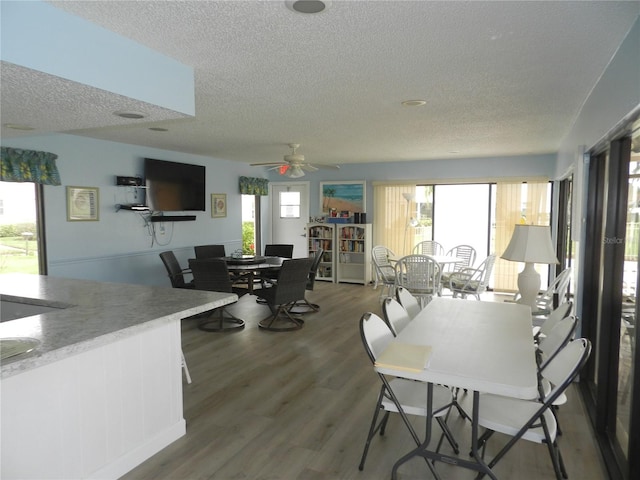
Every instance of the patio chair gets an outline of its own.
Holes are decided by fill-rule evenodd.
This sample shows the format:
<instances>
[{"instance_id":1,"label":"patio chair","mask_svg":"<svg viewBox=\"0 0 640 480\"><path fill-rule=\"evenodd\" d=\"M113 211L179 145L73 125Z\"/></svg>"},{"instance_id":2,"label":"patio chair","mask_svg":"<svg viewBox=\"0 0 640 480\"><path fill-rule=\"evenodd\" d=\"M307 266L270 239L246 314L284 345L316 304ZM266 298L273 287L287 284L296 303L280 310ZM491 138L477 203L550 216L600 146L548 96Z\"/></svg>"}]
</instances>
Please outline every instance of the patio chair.
<instances>
[{"instance_id":1,"label":"patio chair","mask_svg":"<svg viewBox=\"0 0 640 480\"><path fill-rule=\"evenodd\" d=\"M195 287L193 280L186 282L184 276L185 273L191 273L189 269L182 269L173 251L166 251L159 254L160 257L167 271L171 284L173 288L194 289Z\"/></svg>"},{"instance_id":2,"label":"patio chair","mask_svg":"<svg viewBox=\"0 0 640 480\"><path fill-rule=\"evenodd\" d=\"M372 248L372 261L374 266L375 276L374 289L376 289L380 283L382 287L379 298L382 299L385 297L385 288L387 293L386 296L393 296L395 291L395 262L391 259L395 258L395 253L386 247L381 245L377 245Z\"/></svg>"},{"instance_id":3,"label":"patio chair","mask_svg":"<svg viewBox=\"0 0 640 480\"><path fill-rule=\"evenodd\" d=\"M413 296L419 299L421 308L424 308L439 291L441 269L439 263L429 255L412 254L399 259L396 264L396 285L406 288Z\"/></svg>"},{"instance_id":4,"label":"patio chair","mask_svg":"<svg viewBox=\"0 0 640 480\"><path fill-rule=\"evenodd\" d=\"M444 255L445 251L443 246L439 242L432 240L428 240L417 243L414 247L412 252L413 254L430 255Z\"/></svg>"},{"instance_id":5,"label":"patio chair","mask_svg":"<svg viewBox=\"0 0 640 480\"><path fill-rule=\"evenodd\" d=\"M476 257L476 252L475 248L469 245L457 245L449 250L445 255L461 259L463 261L456 263L449 263L444 265L441 277L441 287L445 288L449 288L450 274L454 272L459 271L465 268L472 268L475 263Z\"/></svg>"},{"instance_id":6,"label":"patio chair","mask_svg":"<svg viewBox=\"0 0 640 480\"><path fill-rule=\"evenodd\" d=\"M258 324L260 328L273 331L288 331L302 328L304 321L299 317L293 315L290 311L298 301L304 301L309 273L314 259L310 258L286 259L279 270L276 281L271 286L260 289L257 293L258 297L264 300L271 310L271 315L263 319Z\"/></svg>"},{"instance_id":7,"label":"patio chair","mask_svg":"<svg viewBox=\"0 0 640 480\"><path fill-rule=\"evenodd\" d=\"M492 254L487 257L477 268L465 268L457 272L451 273L449 287L453 293L453 297L456 298L459 296L464 300L470 295L480 301L480 295L487 290L495 261L497 256Z\"/></svg>"},{"instance_id":8,"label":"patio chair","mask_svg":"<svg viewBox=\"0 0 640 480\"><path fill-rule=\"evenodd\" d=\"M306 291L311 291L314 289L315 279L317 275L317 271L325 250L320 247L315 253L309 274L306 287ZM290 309L290 313L295 314L301 314L319 311L321 307L317 304L307 301L306 294L304 299L296 302L294 306Z\"/></svg>"},{"instance_id":9,"label":"patio chair","mask_svg":"<svg viewBox=\"0 0 640 480\"><path fill-rule=\"evenodd\" d=\"M195 288L199 290L234 293L238 295L239 297L246 293L246 289L233 287L226 261L222 259L212 258L205 259L189 259L189 265L194 277ZM245 325L245 321L232 314L223 306L215 309L208 315L200 319L198 326L199 329L210 332L221 332L243 328Z\"/></svg>"},{"instance_id":10,"label":"patio chair","mask_svg":"<svg viewBox=\"0 0 640 480\"><path fill-rule=\"evenodd\" d=\"M202 245L194 247L195 255L197 259L214 258L226 257L225 245Z\"/></svg>"}]
</instances>

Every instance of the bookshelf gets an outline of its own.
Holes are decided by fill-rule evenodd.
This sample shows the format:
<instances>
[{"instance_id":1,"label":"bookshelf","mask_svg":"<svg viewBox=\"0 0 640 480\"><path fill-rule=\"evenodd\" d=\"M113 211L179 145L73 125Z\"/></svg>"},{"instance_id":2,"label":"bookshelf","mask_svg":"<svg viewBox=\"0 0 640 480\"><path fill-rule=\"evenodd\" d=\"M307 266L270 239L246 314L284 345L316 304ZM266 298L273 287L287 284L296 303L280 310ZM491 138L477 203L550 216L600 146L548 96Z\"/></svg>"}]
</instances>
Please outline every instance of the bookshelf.
<instances>
[{"instance_id":1,"label":"bookshelf","mask_svg":"<svg viewBox=\"0 0 640 480\"><path fill-rule=\"evenodd\" d=\"M347 283L356 283L367 284L371 279L371 224L337 224L336 239L336 247L337 255L336 259L337 281Z\"/></svg>"},{"instance_id":2,"label":"bookshelf","mask_svg":"<svg viewBox=\"0 0 640 480\"><path fill-rule=\"evenodd\" d=\"M328 281L333 282L335 279L334 275L335 269L335 260L334 256L335 250L335 224L315 223L307 224L308 252L309 256L315 255L315 253L320 247L325 250L317 271L316 280L321 281Z\"/></svg>"}]
</instances>

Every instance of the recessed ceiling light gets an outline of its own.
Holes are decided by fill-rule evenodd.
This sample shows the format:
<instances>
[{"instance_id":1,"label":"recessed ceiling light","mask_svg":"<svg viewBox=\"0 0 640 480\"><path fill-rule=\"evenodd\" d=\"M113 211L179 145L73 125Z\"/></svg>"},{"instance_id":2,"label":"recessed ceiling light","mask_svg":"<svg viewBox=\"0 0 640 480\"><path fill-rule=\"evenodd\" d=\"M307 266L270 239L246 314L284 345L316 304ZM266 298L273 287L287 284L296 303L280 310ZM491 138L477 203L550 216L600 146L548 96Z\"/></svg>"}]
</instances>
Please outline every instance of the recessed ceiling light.
<instances>
[{"instance_id":1,"label":"recessed ceiling light","mask_svg":"<svg viewBox=\"0 0 640 480\"><path fill-rule=\"evenodd\" d=\"M426 103L426 101L422 100L407 100L402 102L402 105L407 106L424 106Z\"/></svg>"},{"instance_id":2,"label":"recessed ceiling light","mask_svg":"<svg viewBox=\"0 0 640 480\"><path fill-rule=\"evenodd\" d=\"M28 131L36 129L30 125L20 124L6 123L5 122L4 127L11 129L17 130L21 130Z\"/></svg>"},{"instance_id":3,"label":"recessed ceiling light","mask_svg":"<svg viewBox=\"0 0 640 480\"><path fill-rule=\"evenodd\" d=\"M287 8L293 11L298 13L309 14L314 14L319 13L323 11L328 7L330 3L329 1L311 0L294 0L292 1L284 1Z\"/></svg>"},{"instance_id":4,"label":"recessed ceiling light","mask_svg":"<svg viewBox=\"0 0 640 480\"><path fill-rule=\"evenodd\" d=\"M124 118L129 119L141 119L146 117L147 115L143 113L130 111L117 111L119 112L114 112L114 115Z\"/></svg>"},{"instance_id":5,"label":"recessed ceiling light","mask_svg":"<svg viewBox=\"0 0 640 480\"><path fill-rule=\"evenodd\" d=\"M149 130L159 132L167 132L168 130L167 128L159 127L149 127Z\"/></svg>"}]
</instances>

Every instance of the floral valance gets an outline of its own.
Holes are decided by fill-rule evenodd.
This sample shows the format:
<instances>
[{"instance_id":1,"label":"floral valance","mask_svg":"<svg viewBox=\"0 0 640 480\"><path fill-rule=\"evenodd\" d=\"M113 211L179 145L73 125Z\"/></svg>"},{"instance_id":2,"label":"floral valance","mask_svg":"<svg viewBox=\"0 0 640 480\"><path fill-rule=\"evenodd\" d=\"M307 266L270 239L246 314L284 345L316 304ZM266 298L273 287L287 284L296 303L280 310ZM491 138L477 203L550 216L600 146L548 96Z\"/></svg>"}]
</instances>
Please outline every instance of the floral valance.
<instances>
[{"instance_id":1,"label":"floral valance","mask_svg":"<svg viewBox=\"0 0 640 480\"><path fill-rule=\"evenodd\" d=\"M247 177L241 176L239 179L240 194L257 195L261 195L265 196L268 195L268 180L263 178Z\"/></svg>"},{"instance_id":2,"label":"floral valance","mask_svg":"<svg viewBox=\"0 0 640 480\"><path fill-rule=\"evenodd\" d=\"M0 147L0 180L7 182L30 182L48 185L61 185L59 173L55 161L58 155L47 152Z\"/></svg>"}]
</instances>

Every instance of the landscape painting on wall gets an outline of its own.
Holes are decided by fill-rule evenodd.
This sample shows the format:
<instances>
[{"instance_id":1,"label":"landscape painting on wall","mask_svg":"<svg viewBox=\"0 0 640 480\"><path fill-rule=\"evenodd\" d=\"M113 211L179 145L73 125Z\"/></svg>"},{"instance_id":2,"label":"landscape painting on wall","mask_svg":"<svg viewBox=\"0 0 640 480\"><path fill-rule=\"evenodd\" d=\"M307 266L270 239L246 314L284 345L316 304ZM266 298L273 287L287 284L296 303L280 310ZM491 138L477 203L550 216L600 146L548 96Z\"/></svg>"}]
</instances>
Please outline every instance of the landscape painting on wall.
<instances>
[{"instance_id":1,"label":"landscape painting on wall","mask_svg":"<svg viewBox=\"0 0 640 480\"><path fill-rule=\"evenodd\" d=\"M320 203L322 207L322 213L326 214L333 210L340 212L346 211L355 213L357 212L361 213L365 211L366 202L365 195L365 181L346 181L342 182L320 182Z\"/></svg>"}]
</instances>

